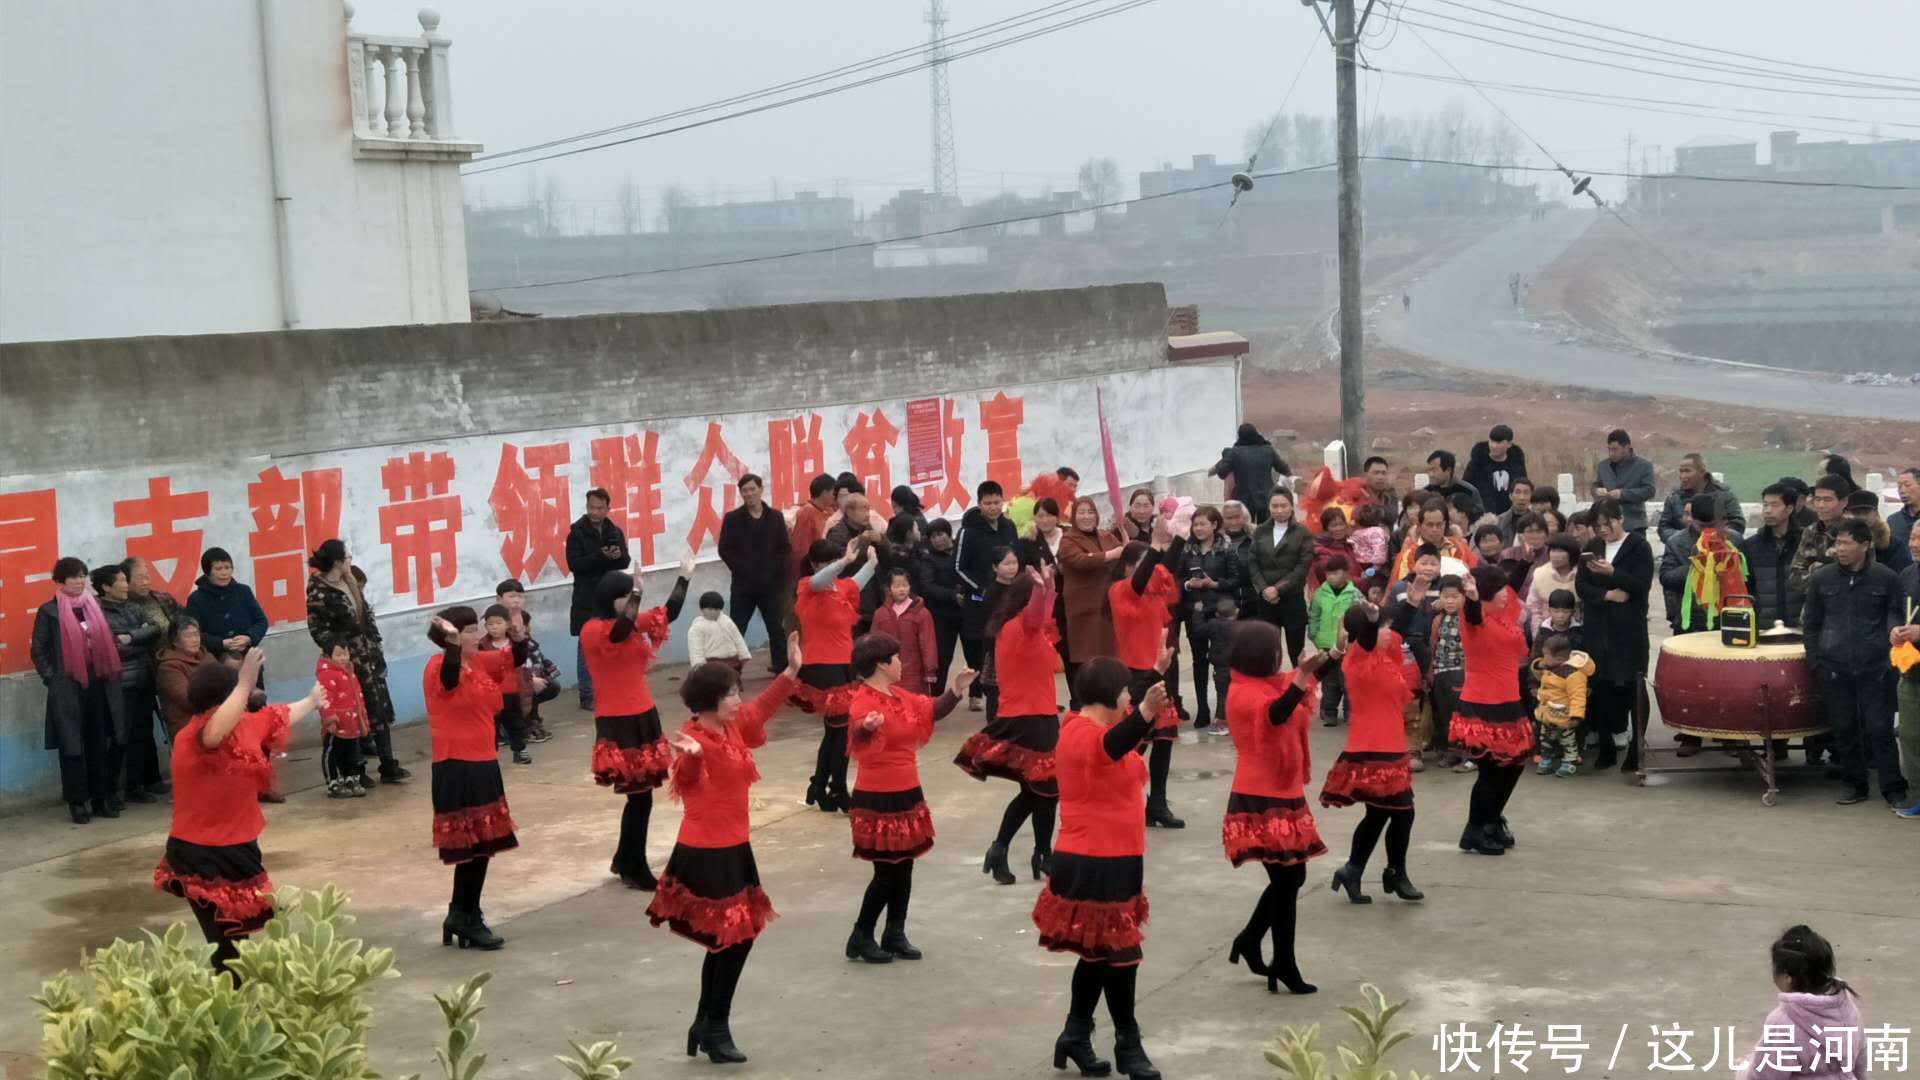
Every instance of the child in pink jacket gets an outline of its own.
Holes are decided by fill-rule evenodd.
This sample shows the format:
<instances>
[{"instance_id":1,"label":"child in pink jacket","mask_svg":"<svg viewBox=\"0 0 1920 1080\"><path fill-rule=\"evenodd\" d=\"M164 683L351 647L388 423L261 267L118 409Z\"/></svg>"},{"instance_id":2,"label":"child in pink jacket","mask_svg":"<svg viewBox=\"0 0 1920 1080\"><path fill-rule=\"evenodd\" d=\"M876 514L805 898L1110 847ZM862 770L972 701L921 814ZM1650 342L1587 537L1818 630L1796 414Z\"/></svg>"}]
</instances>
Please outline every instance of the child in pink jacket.
<instances>
[{"instance_id":1,"label":"child in pink jacket","mask_svg":"<svg viewBox=\"0 0 1920 1080\"><path fill-rule=\"evenodd\" d=\"M1764 1036L1739 1072L1740 1080L1864 1080L1868 1073L1862 1037L1863 1026L1853 990L1835 975L1835 959L1831 944L1804 924L1790 927L1772 946L1770 958L1779 1002L1767 1015L1762 1028L1791 1029L1791 1038Z\"/></svg>"}]
</instances>

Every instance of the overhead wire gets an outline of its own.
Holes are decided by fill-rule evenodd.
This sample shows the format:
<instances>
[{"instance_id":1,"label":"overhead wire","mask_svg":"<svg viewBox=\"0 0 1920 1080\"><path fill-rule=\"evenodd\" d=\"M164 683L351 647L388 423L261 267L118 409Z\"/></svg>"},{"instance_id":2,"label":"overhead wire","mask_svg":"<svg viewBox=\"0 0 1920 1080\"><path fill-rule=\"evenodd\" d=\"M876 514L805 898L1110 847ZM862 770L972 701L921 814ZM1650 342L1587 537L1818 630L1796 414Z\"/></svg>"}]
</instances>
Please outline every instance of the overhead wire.
<instances>
[{"instance_id":1,"label":"overhead wire","mask_svg":"<svg viewBox=\"0 0 1920 1080\"><path fill-rule=\"evenodd\" d=\"M1772 177L1746 177L1680 173L1661 173L1654 176L1633 172L1586 169L1578 169L1581 175L1642 180L1650 179L1821 189L1838 189L1895 192L1920 192L1920 185L1904 185L1846 181L1802 180ZM1451 159L1399 155L1371 154L1362 156L1363 160L1486 169L1505 169L1524 172L1560 173L1561 168L1553 166L1536 166L1462 161Z\"/></svg>"}]
</instances>

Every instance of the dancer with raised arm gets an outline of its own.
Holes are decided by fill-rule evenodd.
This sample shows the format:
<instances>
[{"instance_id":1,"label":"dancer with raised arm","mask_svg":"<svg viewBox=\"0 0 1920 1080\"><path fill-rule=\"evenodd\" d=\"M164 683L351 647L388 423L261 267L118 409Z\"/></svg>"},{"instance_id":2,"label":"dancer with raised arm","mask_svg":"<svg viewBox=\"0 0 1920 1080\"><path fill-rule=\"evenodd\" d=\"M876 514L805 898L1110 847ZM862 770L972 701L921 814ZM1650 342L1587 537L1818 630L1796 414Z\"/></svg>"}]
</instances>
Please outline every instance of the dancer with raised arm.
<instances>
[{"instance_id":1,"label":"dancer with raised arm","mask_svg":"<svg viewBox=\"0 0 1920 1080\"><path fill-rule=\"evenodd\" d=\"M798 581L794 612L801 640L806 646L809 662L797 673L805 688L801 697L823 718L823 732L805 802L827 812L848 809L847 689L853 678L850 665L853 630L860 619L861 590L874 572L877 554L858 537L841 548L823 539L813 543L807 554L809 575ZM858 569L846 577L847 568L858 565Z\"/></svg>"},{"instance_id":2,"label":"dancer with raised arm","mask_svg":"<svg viewBox=\"0 0 1920 1080\"><path fill-rule=\"evenodd\" d=\"M1531 719L1521 695L1519 679L1529 651L1520 623L1521 605L1502 571L1485 565L1474 567L1464 582L1466 601L1462 614L1461 639L1465 661L1465 680L1452 722L1451 740L1479 765L1470 798L1468 820L1458 844L1462 851L1498 856L1515 845L1503 811L1534 752Z\"/></svg>"},{"instance_id":3,"label":"dancer with raised arm","mask_svg":"<svg viewBox=\"0 0 1920 1080\"><path fill-rule=\"evenodd\" d=\"M1155 668L1156 657L1169 643L1167 631L1181 592L1167 567L1180 564L1184 543L1170 536L1165 519L1156 517L1150 527L1151 543L1130 542L1117 562L1108 598L1118 657L1132 675L1129 690L1136 702L1143 701L1147 687L1164 679L1164 665ZM1166 796L1173 744L1178 738L1179 715L1172 703L1171 687L1163 708L1154 716L1149 755L1149 792L1144 814L1147 825L1172 829L1185 828L1185 822L1173 814Z\"/></svg>"},{"instance_id":4,"label":"dancer with raised arm","mask_svg":"<svg viewBox=\"0 0 1920 1080\"><path fill-rule=\"evenodd\" d=\"M1413 792L1404 711L1412 699L1419 672L1402 654L1402 633L1380 626L1380 610L1362 602L1349 609L1342 620L1347 644L1339 660L1349 703L1349 725L1345 748L1328 771L1319 800L1328 808L1365 804L1365 815L1354 831L1348 861L1334 874L1332 888L1345 890L1351 903L1370 903L1372 899L1361 892L1361 880L1372 850L1385 831L1387 859L1382 888L1403 900L1418 901L1424 898L1407 877L1406 862L1414 816ZM1409 621L1416 609L1403 603L1397 607Z\"/></svg>"}]
</instances>

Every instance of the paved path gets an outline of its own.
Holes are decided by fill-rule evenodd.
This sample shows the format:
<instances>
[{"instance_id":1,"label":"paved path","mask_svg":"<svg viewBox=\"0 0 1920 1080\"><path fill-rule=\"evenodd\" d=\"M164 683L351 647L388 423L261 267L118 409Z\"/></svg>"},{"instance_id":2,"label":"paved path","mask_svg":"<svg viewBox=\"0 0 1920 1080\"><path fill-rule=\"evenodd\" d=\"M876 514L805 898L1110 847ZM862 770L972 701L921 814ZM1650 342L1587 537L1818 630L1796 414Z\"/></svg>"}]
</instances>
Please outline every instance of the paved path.
<instances>
[{"instance_id":1,"label":"paved path","mask_svg":"<svg viewBox=\"0 0 1920 1080\"><path fill-rule=\"evenodd\" d=\"M1403 312L1397 298L1382 304L1370 330L1379 340L1453 366L1557 384L1805 413L1895 419L1920 417L1920 385L1877 387L1845 384L1831 378L1637 355L1586 344L1562 343L1562 331L1527 318L1512 305L1507 282L1515 270L1531 280L1569 248L1595 220L1595 212L1568 209L1538 221L1523 219L1501 229L1409 286L1412 310Z\"/></svg>"}]
</instances>

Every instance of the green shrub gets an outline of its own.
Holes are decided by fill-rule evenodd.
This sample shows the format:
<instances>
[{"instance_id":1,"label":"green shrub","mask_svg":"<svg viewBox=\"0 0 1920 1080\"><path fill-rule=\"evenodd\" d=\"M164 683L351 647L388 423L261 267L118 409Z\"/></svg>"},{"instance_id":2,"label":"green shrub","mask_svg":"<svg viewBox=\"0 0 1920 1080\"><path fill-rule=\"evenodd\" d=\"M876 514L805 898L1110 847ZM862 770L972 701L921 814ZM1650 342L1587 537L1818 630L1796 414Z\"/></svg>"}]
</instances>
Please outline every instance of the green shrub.
<instances>
[{"instance_id":1,"label":"green shrub","mask_svg":"<svg viewBox=\"0 0 1920 1080\"><path fill-rule=\"evenodd\" d=\"M1320 1030L1318 1024L1303 1028L1283 1027L1281 1034L1263 1046L1264 1057L1283 1080L1397 1080L1397 1072L1384 1067L1387 1057L1412 1033L1391 1028L1393 1017L1407 1004L1403 1001L1388 1004L1383 993L1371 983L1361 987L1366 1007L1346 1006L1341 1007L1361 1036L1358 1043L1340 1043L1336 1048L1343 1072L1336 1075L1328 1070L1326 1054L1320 1050ZM1420 1074L1408 1071L1408 1080L1425 1080Z\"/></svg>"},{"instance_id":2,"label":"green shrub","mask_svg":"<svg viewBox=\"0 0 1920 1080\"><path fill-rule=\"evenodd\" d=\"M239 945L239 956L228 965L241 984L211 970L213 949L179 923L139 941L119 940L85 958L79 977L67 971L47 981L31 1000L40 1008L43 1028L41 1048L47 1080L348 1080L378 1080L365 1046L372 1013L365 996L375 980L396 977L391 949L373 948L341 933L354 921L345 911L346 897L330 885L317 893L284 888L275 895L276 917L259 933ZM448 1032L446 1044L436 1055L447 1080L476 1080L486 1057L472 1052L485 973L438 1000ZM556 1059L578 1080L613 1080L632 1065L609 1043L598 1043Z\"/></svg>"}]
</instances>

